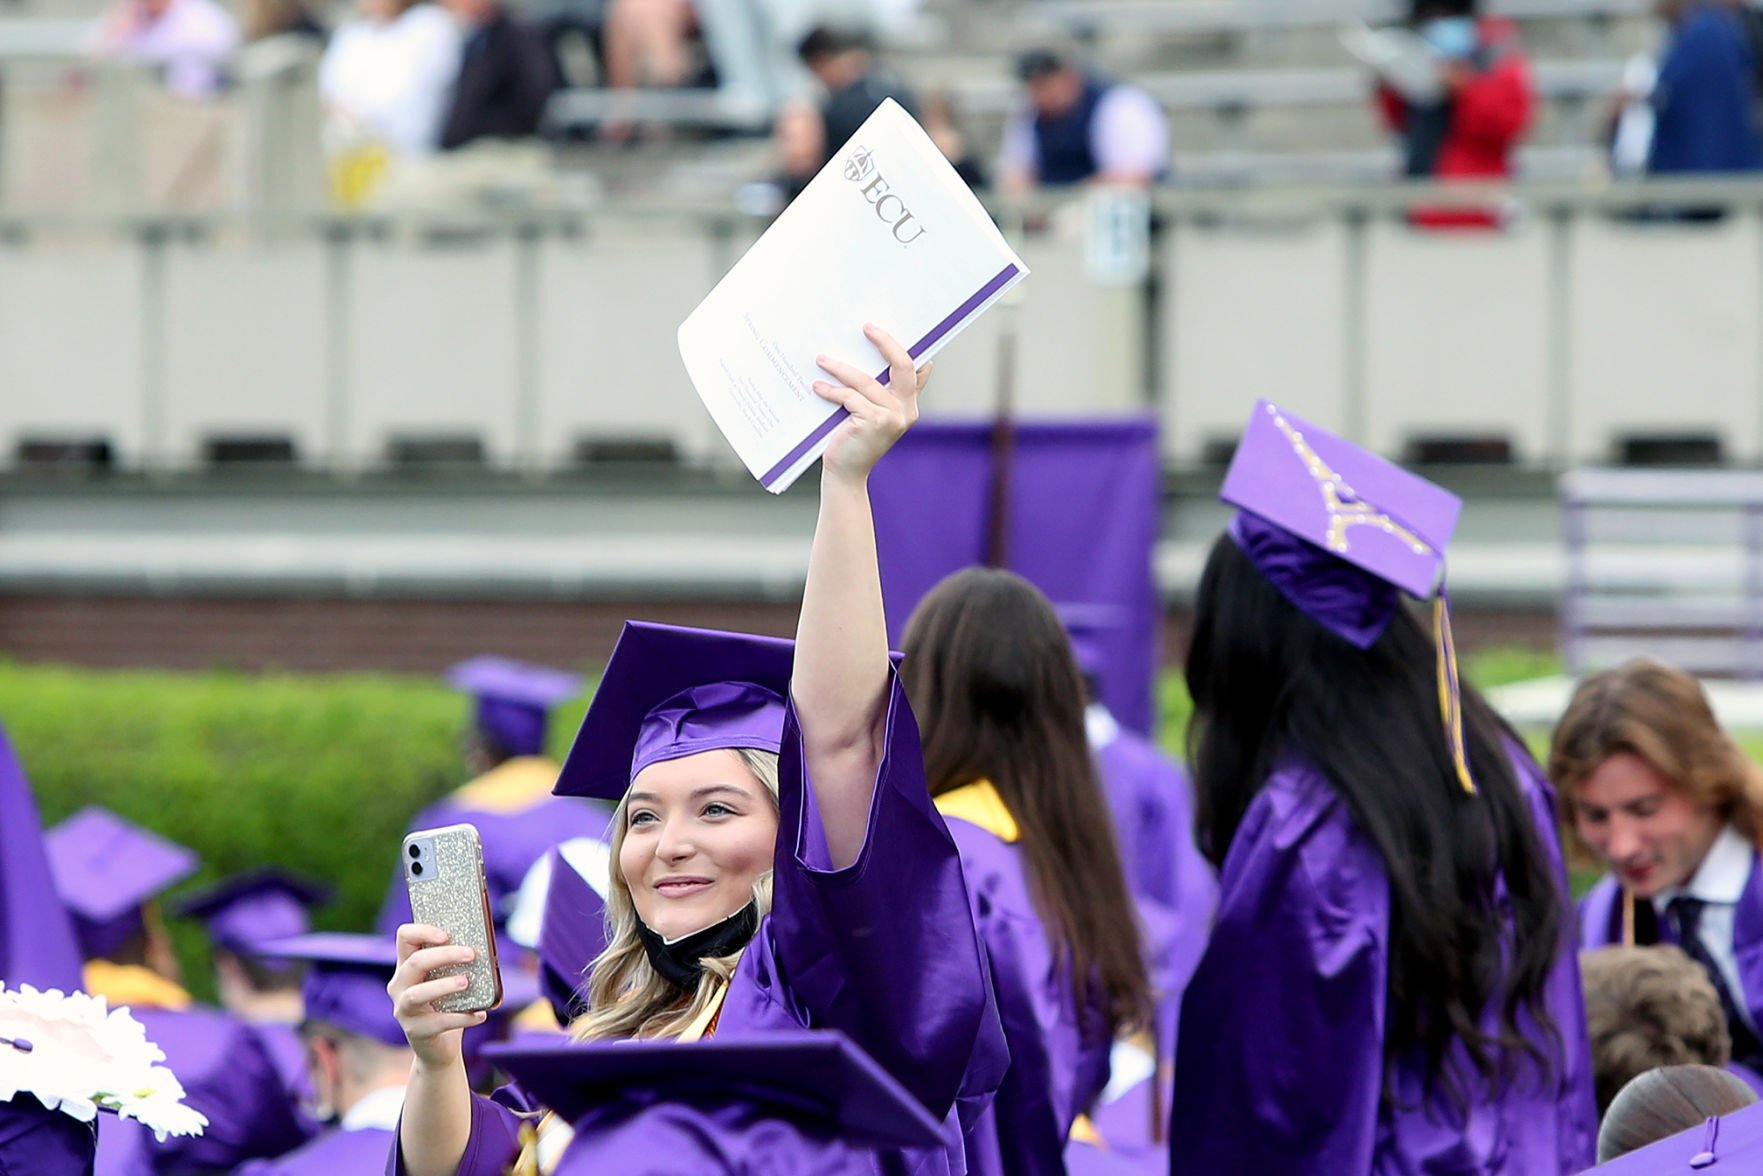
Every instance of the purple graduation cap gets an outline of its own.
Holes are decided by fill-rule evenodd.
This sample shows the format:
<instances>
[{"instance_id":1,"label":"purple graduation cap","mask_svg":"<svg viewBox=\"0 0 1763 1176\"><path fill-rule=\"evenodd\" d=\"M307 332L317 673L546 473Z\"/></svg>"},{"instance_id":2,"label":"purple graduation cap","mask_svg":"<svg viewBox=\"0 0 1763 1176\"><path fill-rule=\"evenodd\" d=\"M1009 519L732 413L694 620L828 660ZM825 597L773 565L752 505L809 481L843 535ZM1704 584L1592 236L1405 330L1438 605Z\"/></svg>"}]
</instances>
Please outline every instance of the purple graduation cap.
<instances>
[{"instance_id":1,"label":"purple graduation cap","mask_svg":"<svg viewBox=\"0 0 1763 1176\"><path fill-rule=\"evenodd\" d=\"M587 1001L581 989L587 968L606 947L607 937L604 899L558 850L550 850L550 880L545 902L538 945L540 990L549 1001L560 1023L566 1025L586 1011Z\"/></svg>"},{"instance_id":2,"label":"purple graduation cap","mask_svg":"<svg viewBox=\"0 0 1763 1176\"><path fill-rule=\"evenodd\" d=\"M54 827L47 835L48 854L58 892L71 914L85 958L106 958L144 928L143 906L196 871L199 862L194 852L131 823L102 807L89 805Z\"/></svg>"},{"instance_id":3,"label":"purple graduation cap","mask_svg":"<svg viewBox=\"0 0 1763 1176\"><path fill-rule=\"evenodd\" d=\"M553 707L577 694L584 683L580 676L547 667L486 655L454 665L447 673L448 683L474 696L476 703L475 724L480 731L510 756L540 755L544 750L548 715Z\"/></svg>"},{"instance_id":4,"label":"purple graduation cap","mask_svg":"<svg viewBox=\"0 0 1763 1176\"><path fill-rule=\"evenodd\" d=\"M1715 1118L1598 1166L1593 1172L1610 1176L1733 1176L1763 1172L1763 1102Z\"/></svg>"},{"instance_id":5,"label":"purple graduation cap","mask_svg":"<svg viewBox=\"0 0 1763 1176\"><path fill-rule=\"evenodd\" d=\"M1444 594L1445 553L1456 526L1462 501L1454 494L1264 400L1257 402L1219 495L1240 511L1230 525L1230 535L1258 570L1299 610L1358 648L1368 649L1388 627L1403 591L1421 600L1434 599L1435 639L1438 647L1441 707L1452 754L1465 789L1474 791L1463 746L1457 669Z\"/></svg>"},{"instance_id":6,"label":"purple graduation cap","mask_svg":"<svg viewBox=\"0 0 1763 1176\"><path fill-rule=\"evenodd\" d=\"M257 953L263 958L308 963L301 987L305 1017L397 1047L408 1043L395 1017L387 986L397 965L396 940L382 936L321 931L258 944Z\"/></svg>"},{"instance_id":7,"label":"purple graduation cap","mask_svg":"<svg viewBox=\"0 0 1763 1176\"><path fill-rule=\"evenodd\" d=\"M1100 697L1107 692L1101 688L1109 666L1108 648L1111 638L1127 625L1125 610L1111 605L1063 603L1055 607L1070 640L1080 671L1094 684L1096 696Z\"/></svg>"},{"instance_id":8,"label":"purple graduation cap","mask_svg":"<svg viewBox=\"0 0 1763 1176\"><path fill-rule=\"evenodd\" d=\"M783 639L631 621L625 626L560 773L554 793L619 801L636 775L647 766L702 751L739 748L779 752L795 644Z\"/></svg>"},{"instance_id":9,"label":"purple graduation cap","mask_svg":"<svg viewBox=\"0 0 1763 1176\"><path fill-rule=\"evenodd\" d=\"M12 988L27 982L40 990L57 989L68 992L80 989L83 959L70 917L57 892L35 802L21 765L4 731L0 728L0 982Z\"/></svg>"},{"instance_id":10,"label":"purple graduation cap","mask_svg":"<svg viewBox=\"0 0 1763 1176\"><path fill-rule=\"evenodd\" d=\"M527 1091L567 1121L577 1125L616 1105L686 1104L706 1108L739 1104L758 1107L797 1126L805 1136L873 1148L934 1148L940 1139L938 1122L864 1052L836 1031L801 1031L689 1042L641 1040L583 1044L570 1042L498 1045L485 1052ZM601 1168L573 1164L568 1152L558 1173L597 1171ZM578 1135L578 1148L592 1143L590 1135Z\"/></svg>"},{"instance_id":11,"label":"purple graduation cap","mask_svg":"<svg viewBox=\"0 0 1763 1176\"><path fill-rule=\"evenodd\" d=\"M175 908L175 913L204 920L214 947L242 956L255 956L261 944L304 934L310 930L309 908L330 900L332 889L314 880L272 867L235 875L182 900Z\"/></svg>"}]
</instances>

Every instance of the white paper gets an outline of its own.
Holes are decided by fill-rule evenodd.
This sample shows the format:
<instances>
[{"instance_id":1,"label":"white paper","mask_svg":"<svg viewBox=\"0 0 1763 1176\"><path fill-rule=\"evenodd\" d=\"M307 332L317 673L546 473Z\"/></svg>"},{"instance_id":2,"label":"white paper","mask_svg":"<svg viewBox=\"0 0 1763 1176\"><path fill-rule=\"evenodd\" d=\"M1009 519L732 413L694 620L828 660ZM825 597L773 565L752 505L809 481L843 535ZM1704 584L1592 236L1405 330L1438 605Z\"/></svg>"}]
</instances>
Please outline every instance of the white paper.
<instances>
[{"instance_id":1,"label":"white paper","mask_svg":"<svg viewBox=\"0 0 1763 1176\"><path fill-rule=\"evenodd\" d=\"M1341 44L1353 55L1379 75L1383 80L1410 102L1428 104L1435 102L1443 96L1445 88L1442 66L1438 56L1424 40L1410 30L1396 28L1375 30L1362 23L1340 31Z\"/></svg>"},{"instance_id":2,"label":"white paper","mask_svg":"<svg viewBox=\"0 0 1763 1176\"><path fill-rule=\"evenodd\" d=\"M933 142L901 107L889 99L876 111L682 324L677 334L681 357L700 397L744 464L769 491L782 493L818 458L845 411L813 393L813 381L828 378L815 361L823 353L884 374L887 367L861 329L872 322L902 341L921 365L1027 273L1026 268Z\"/></svg>"}]
</instances>

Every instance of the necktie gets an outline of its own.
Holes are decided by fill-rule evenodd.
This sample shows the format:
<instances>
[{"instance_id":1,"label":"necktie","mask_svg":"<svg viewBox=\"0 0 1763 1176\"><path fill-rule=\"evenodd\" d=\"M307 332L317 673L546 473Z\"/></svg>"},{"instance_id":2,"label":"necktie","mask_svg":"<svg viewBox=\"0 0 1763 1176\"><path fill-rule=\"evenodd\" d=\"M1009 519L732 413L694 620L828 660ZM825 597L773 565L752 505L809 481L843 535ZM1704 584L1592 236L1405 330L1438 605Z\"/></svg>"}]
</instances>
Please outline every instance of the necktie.
<instances>
[{"instance_id":1,"label":"necktie","mask_svg":"<svg viewBox=\"0 0 1763 1176\"><path fill-rule=\"evenodd\" d=\"M1705 903L1701 900L1685 896L1671 900L1667 909L1667 917L1683 951L1701 965L1709 976L1720 999L1732 1039L1732 1055L1734 1060L1749 1063L1763 1052L1763 1046L1742 1015L1722 972L1700 937L1699 926Z\"/></svg>"}]
</instances>

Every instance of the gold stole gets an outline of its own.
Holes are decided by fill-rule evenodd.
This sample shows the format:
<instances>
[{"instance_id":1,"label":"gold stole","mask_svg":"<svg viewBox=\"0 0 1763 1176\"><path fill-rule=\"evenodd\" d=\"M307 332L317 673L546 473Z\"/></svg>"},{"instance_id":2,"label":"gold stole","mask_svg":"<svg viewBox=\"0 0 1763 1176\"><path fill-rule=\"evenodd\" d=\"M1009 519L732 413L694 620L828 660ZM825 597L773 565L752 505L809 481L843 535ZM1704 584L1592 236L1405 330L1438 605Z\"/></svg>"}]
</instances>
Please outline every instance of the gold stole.
<instances>
[{"instance_id":1,"label":"gold stole","mask_svg":"<svg viewBox=\"0 0 1763 1176\"><path fill-rule=\"evenodd\" d=\"M142 966L118 964L104 959L94 959L86 963L83 970L84 988L89 994L105 998L111 1006L181 1010L194 1003L189 993L179 985Z\"/></svg>"},{"instance_id":2,"label":"gold stole","mask_svg":"<svg viewBox=\"0 0 1763 1176\"><path fill-rule=\"evenodd\" d=\"M551 1176L557 1160L567 1148L573 1136L573 1129L553 1112L547 1111L534 1122L525 1123L520 1130L521 1150L509 1171L509 1176ZM716 987L705 1007L687 1026L675 1040L682 1042L696 1042L712 1034L712 1027L720 1013L729 988L728 981L716 978ZM541 1143L548 1154L541 1164Z\"/></svg>"},{"instance_id":3,"label":"gold stole","mask_svg":"<svg viewBox=\"0 0 1763 1176\"><path fill-rule=\"evenodd\" d=\"M941 815L965 820L991 833L1006 843L1017 843L1020 839L1020 828L990 780L982 779L934 797L934 804Z\"/></svg>"}]
</instances>

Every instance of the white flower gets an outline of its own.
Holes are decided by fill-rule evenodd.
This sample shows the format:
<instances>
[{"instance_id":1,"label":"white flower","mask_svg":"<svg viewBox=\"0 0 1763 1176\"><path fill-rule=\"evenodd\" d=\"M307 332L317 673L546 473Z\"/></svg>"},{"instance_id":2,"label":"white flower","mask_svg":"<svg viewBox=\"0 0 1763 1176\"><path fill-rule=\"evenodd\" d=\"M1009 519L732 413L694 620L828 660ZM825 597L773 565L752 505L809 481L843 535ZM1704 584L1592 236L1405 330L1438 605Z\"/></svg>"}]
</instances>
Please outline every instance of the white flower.
<instances>
[{"instance_id":1,"label":"white flower","mask_svg":"<svg viewBox=\"0 0 1763 1176\"><path fill-rule=\"evenodd\" d=\"M162 1065L164 1052L146 1038L146 1030L126 1008L109 1009L104 998L81 993L41 992L26 984L15 990L0 990L0 1103L26 1091L49 1109L57 1109L81 1121L90 1122L101 1108L139 1121L162 1140L169 1135L199 1135L208 1123L200 1113L183 1105L184 1090L172 1072Z\"/></svg>"}]
</instances>

